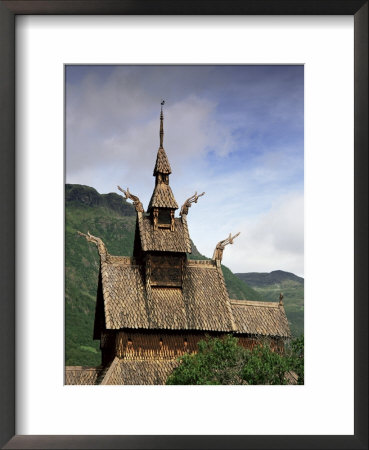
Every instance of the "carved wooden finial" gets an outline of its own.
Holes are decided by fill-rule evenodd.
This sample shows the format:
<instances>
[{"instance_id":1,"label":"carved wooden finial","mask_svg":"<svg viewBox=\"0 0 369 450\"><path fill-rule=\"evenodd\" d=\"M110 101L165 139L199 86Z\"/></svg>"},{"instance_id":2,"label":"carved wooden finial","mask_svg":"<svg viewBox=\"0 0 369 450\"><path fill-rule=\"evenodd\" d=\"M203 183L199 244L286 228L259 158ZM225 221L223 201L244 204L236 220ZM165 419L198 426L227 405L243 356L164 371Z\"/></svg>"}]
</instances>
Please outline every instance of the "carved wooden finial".
<instances>
[{"instance_id":1,"label":"carved wooden finial","mask_svg":"<svg viewBox=\"0 0 369 450\"><path fill-rule=\"evenodd\" d=\"M133 204L137 212L144 212L143 206L138 197L134 195L129 192L129 188L127 186L127 190L122 189L120 186L117 186L120 191L124 194L126 199L129 199L133 201Z\"/></svg>"},{"instance_id":2,"label":"carved wooden finial","mask_svg":"<svg viewBox=\"0 0 369 450\"><path fill-rule=\"evenodd\" d=\"M280 293L279 298L279 306L283 306L283 300L284 296L283 293Z\"/></svg>"},{"instance_id":3,"label":"carved wooden finial","mask_svg":"<svg viewBox=\"0 0 369 450\"><path fill-rule=\"evenodd\" d=\"M188 198L182 206L181 208L180 215L180 216L189 214L188 213L188 210L191 206L192 203L197 203L199 197L203 196L206 193L204 192L200 194L198 196L196 191L195 193L192 197Z\"/></svg>"},{"instance_id":4,"label":"carved wooden finial","mask_svg":"<svg viewBox=\"0 0 369 450\"><path fill-rule=\"evenodd\" d=\"M88 242L92 242L93 243L97 246L100 257L102 261L105 260L108 254L107 250L104 243L101 238L100 238L93 236L88 230L87 234L77 231L78 235L85 237Z\"/></svg>"},{"instance_id":5,"label":"carved wooden finial","mask_svg":"<svg viewBox=\"0 0 369 450\"><path fill-rule=\"evenodd\" d=\"M218 260L221 262L223 256L223 252L226 245L231 244L233 244L234 239L238 236L239 236L240 232L239 232L233 236L232 237L231 232L228 237L228 238L217 243L213 256L213 260Z\"/></svg>"}]
</instances>

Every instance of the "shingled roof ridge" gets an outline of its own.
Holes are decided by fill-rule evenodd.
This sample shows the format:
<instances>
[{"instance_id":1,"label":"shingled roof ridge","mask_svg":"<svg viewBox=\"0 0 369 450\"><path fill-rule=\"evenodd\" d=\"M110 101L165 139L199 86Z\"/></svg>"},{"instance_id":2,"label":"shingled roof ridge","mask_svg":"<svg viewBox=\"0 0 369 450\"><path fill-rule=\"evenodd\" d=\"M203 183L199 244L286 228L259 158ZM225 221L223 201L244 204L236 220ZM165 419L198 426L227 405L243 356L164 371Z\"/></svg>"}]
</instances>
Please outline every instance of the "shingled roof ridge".
<instances>
[{"instance_id":1,"label":"shingled roof ridge","mask_svg":"<svg viewBox=\"0 0 369 450\"><path fill-rule=\"evenodd\" d=\"M187 249L187 253L192 253L192 249L191 240L190 241L188 226L187 221L187 217L186 215L182 215L179 220L181 220L185 232L185 236Z\"/></svg>"},{"instance_id":2,"label":"shingled roof ridge","mask_svg":"<svg viewBox=\"0 0 369 450\"><path fill-rule=\"evenodd\" d=\"M236 324L234 319L232 310L229 298L229 294L226 285L221 265L219 261L216 261L216 268L218 272L218 275L221 281L222 286L225 292L226 304L227 310L229 311L229 315L231 323L231 327L233 331L237 330Z\"/></svg>"},{"instance_id":3,"label":"shingled roof ridge","mask_svg":"<svg viewBox=\"0 0 369 450\"><path fill-rule=\"evenodd\" d=\"M230 299L231 304L233 304L239 306L254 306L272 308L276 308L280 307L279 303L277 302L258 301L250 300L234 299Z\"/></svg>"},{"instance_id":4,"label":"shingled roof ridge","mask_svg":"<svg viewBox=\"0 0 369 450\"><path fill-rule=\"evenodd\" d=\"M188 266L198 267L201 268L207 269L212 268L216 269L217 268L216 264L214 260L204 260L188 259L188 263L187 261Z\"/></svg>"},{"instance_id":5,"label":"shingled roof ridge","mask_svg":"<svg viewBox=\"0 0 369 450\"><path fill-rule=\"evenodd\" d=\"M109 253L106 259L106 263L109 264L129 265L137 265L135 260L131 257L122 255L111 255Z\"/></svg>"},{"instance_id":6,"label":"shingled roof ridge","mask_svg":"<svg viewBox=\"0 0 369 450\"><path fill-rule=\"evenodd\" d=\"M116 356L109 366L108 366L104 376L103 377L103 378L99 384L101 385L105 385L108 384L110 378L115 368L119 362L119 358Z\"/></svg>"}]
</instances>

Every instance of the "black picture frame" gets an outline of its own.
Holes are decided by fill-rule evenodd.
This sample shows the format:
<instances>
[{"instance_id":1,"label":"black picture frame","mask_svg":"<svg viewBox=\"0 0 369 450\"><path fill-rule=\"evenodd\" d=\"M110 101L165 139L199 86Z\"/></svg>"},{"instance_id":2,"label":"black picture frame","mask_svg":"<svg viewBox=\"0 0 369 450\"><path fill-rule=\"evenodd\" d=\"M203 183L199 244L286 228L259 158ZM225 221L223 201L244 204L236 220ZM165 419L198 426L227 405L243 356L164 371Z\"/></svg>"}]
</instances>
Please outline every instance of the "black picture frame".
<instances>
[{"instance_id":1,"label":"black picture frame","mask_svg":"<svg viewBox=\"0 0 369 450\"><path fill-rule=\"evenodd\" d=\"M0 1L0 237L2 257L0 261L0 427L0 445L7 449L56 448L93 449L97 448L124 449L243 449L368 449L368 443L368 1L362 0L188 0L72 0L35 0ZM15 263L15 104L15 17L20 14L125 14L155 14L266 15L354 15L354 43L355 79L354 100L355 129L354 160L355 169L354 228L354 270L355 369L354 378L354 435L344 436L240 436L132 436L19 436L15 435L15 294L16 290Z\"/></svg>"}]
</instances>

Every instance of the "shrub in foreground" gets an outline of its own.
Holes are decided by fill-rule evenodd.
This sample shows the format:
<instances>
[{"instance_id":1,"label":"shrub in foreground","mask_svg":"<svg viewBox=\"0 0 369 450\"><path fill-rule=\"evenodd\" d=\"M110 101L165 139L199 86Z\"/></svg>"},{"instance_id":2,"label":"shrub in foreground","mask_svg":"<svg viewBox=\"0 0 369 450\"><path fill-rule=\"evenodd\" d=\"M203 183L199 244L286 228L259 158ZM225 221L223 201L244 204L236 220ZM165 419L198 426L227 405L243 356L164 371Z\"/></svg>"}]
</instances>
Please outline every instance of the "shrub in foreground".
<instances>
[{"instance_id":1,"label":"shrub in foreground","mask_svg":"<svg viewBox=\"0 0 369 450\"><path fill-rule=\"evenodd\" d=\"M263 341L252 349L246 349L238 344L238 339L230 335L219 338L208 338L198 343L198 353L185 355L180 358L181 363L169 376L166 384L171 385L223 385L256 384L273 385L288 384L287 372L294 370L300 377L301 369L303 374L303 344L297 347L300 356L296 360L295 347L291 344L286 354L281 354L272 351L267 340Z\"/></svg>"}]
</instances>

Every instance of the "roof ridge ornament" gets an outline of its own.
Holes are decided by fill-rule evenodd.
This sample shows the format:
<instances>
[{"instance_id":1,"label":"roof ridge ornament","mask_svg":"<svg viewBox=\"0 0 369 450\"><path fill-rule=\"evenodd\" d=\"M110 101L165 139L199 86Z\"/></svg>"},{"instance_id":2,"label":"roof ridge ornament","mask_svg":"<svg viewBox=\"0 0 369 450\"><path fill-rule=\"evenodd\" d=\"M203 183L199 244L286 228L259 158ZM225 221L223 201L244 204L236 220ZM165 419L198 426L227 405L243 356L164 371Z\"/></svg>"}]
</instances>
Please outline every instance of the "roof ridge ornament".
<instances>
[{"instance_id":1,"label":"roof ridge ornament","mask_svg":"<svg viewBox=\"0 0 369 450\"><path fill-rule=\"evenodd\" d=\"M223 256L223 252L226 245L231 244L233 244L234 239L239 236L240 232L239 232L233 236L232 237L231 232L227 238L223 240L218 242L214 251L213 258L211 259L221 262Z\"/></svg>"},{"instance_id":2,"label":"roof ridge ornament","mask_svg":"<svg viewBox=\"0 0 369 450\"><path fill-rule=\"evenodd\" d=\"M187 199L183 205L182 205L180 213L180 216L187 215L188 213L189 208L190 208L192 203L197 203L199 197L203 196L205 193L206 192L200 193L202 194L197 195L197 190L194 195Z\"/></svg>"},{"instance_id":3,"label":"roof ridge ornament","mask_svg":"<svg viewBox=\"0 0 369 450\"><path fill-rule=\"evenodd\" d=\"M279 296L279 306L283 306L284 305L283 300L284 296L282 292L281 292Z\"/></svg>"},{"instance_id":4,"label":"roof ridge ornament","mask_svg":"<svg viewBox=\"0 0 369 450\"><path fill-rule=\"evenodd\" d=\"M97 246L101 261L105 263L107 256L108 258L109 254L104 243L101 238L93 236L88 230L87 234L77 231L78 235L85 237L88 242L92 242L93 243Z\"/></svg>"},{"instance_id":5,"label":"roof ridge ornament","mask_svg":"<svg viewBox=\"0 0 369 450\"><path fill-rule=\"evenodd\" d=\"M144 210L143 206L138 197L134 195L129 192L129 188L127 186L127 190L122 189L118 184L117 188L122 192L124 193L125 199L129 199L133 201L133 204L136 210L136 212L144 212Z\"/></svg>"}]
</instances>

